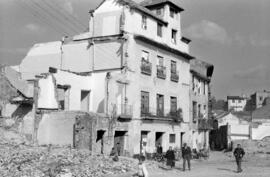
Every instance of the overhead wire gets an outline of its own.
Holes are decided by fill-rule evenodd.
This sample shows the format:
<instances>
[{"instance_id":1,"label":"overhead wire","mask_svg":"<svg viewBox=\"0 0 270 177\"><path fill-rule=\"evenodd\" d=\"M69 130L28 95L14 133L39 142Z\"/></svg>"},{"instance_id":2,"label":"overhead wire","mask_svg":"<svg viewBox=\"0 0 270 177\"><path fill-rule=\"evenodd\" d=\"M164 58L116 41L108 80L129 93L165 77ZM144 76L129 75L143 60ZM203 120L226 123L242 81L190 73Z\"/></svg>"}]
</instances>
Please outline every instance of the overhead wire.
<instances>
[{"instance_id":1,"label":"overhead wire","mask_svg":"<svg viewBox=\"0 0 270 177\"><path fill-rule=\"evenodd\" d=\"M41 1L44 3L49 7L54 10L60 14L67 20L72 23L76 23L79 26L83 28L83 30L87 29L87 27L83 22L82 23L80 19L76 18L77 17L68 12L64 9L60 7L60 5L53 0L48 0L46 1ZM70 18L74 19L72 20L74 21L70 21Z\"/></svg>"},{"instance_id":2,"label":"overhead wire","mask_svg":"<svg viewBox=\"0 0 270 177\"><path fill-rule=\"evenodd\" d=\"M44 12L46 12L44 13L48 15L46 16L50 16L54 19L53 20L57 21L57 23L60 23L69 29L74 33L79 33L76 28L75 28L72 26L70 26L62 21L63 20L58 17L58 16L47 10L34 0L29 0L29 2L32 2L32 5Z\"/></svg>"},{"instance_id":3,"label":"overhead wire","mask_svg":"<svg viewBox=\"0 0 270 177\"><path fill-rule=\"evenodd\" d=\"M36 18L36 21L38 19L43 23L56 32L62 35L64 34L65 35L72 35L64 29L59 29L59 27L58 27L52 23L53 22L49 20L41 14L35 9L24 1L22 0L23 1L19 1L19 3L16 3L23 8L34 17Z\"/></svg>"}]
</instances>

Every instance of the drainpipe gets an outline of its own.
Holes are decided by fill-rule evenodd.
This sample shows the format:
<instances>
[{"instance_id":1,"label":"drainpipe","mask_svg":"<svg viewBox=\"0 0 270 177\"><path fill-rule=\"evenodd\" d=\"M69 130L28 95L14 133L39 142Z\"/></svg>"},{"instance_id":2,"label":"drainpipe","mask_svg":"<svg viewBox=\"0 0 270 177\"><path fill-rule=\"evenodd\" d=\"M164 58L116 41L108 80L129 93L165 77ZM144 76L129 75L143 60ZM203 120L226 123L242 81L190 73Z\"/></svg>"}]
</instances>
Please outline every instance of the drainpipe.
<instances>
[{"instance_id":1,"label":"drainpipe","mask_svg":"<svg viewBox=\"0 0 270 177\"><path fill-rule=\"evenodd\" d=\"M109 72L107 72L106 77L106 113L108 116L109 111L108 107L109 103L108 105L109 99L109 81L111 78L111 73Z\"/></svg>"}]
</instances>

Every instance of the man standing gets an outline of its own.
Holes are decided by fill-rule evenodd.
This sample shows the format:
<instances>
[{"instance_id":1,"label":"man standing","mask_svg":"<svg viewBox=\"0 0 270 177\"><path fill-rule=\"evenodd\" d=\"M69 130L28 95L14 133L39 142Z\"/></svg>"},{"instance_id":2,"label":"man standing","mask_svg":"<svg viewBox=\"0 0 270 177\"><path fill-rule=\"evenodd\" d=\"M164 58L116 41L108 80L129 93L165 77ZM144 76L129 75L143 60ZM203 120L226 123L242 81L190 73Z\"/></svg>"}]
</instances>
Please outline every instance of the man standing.
<instances>
[{"instance_id":1,"label":"man standing","mask_svg":"<svg viewBox=\"0 0 270 177\"><path fill-rule=\"evenodd\" d=\"M158 154L162 154L163 153L163 149L160 143L159 143L157 147L157 152Z\"/></svg>"},{"instance_id":2,"label":"man standing","mask_svg":"<svg viewBox=\"0 0 270 177\"><path fill-rule=\"evenodd\" d=\"M186 162L187 160L188 166L189 171L190 169L190 164L191 154L191 150L189 146L188 147L186 143L185 142L182 148L182 152L183 164L183 171L185 171Z\"/></svg>"},{"instance_id":3,"label":"man standing","mask_svg":"<svg viewBox=\"0 0 270 177\"><path fill-rule=\"evenodd\" d=\"M117 155L120 156L121 154L121 147L119 141L116 145Z\"/></svg>"},{"instance_id":4,"label":"man standing","mask_svg":"<svg viewBox=\"0 0 270 177\"><path fill-rule=\"evenodd\" d=\"M234 155L236 160L237 168L237 172L239 173L243 171L241 167L241 165L242 159L245 154L244 150L242 149L240 144L238 144L236 149L234 151Z\"/></svg>"},{"instance_id":5,"label":"man standing","mask_svg":"<svg viewBox=\"0 0 270 177\"><path fill-rule=\"evenodd\" d=\"M173 151L171 146L170 146L168 151L166 153L167 162L167 166L170 166L171 168L174 167L175 163L174 165L175 161L175 156L174 151Z\"/></svg>"}]
</instances>

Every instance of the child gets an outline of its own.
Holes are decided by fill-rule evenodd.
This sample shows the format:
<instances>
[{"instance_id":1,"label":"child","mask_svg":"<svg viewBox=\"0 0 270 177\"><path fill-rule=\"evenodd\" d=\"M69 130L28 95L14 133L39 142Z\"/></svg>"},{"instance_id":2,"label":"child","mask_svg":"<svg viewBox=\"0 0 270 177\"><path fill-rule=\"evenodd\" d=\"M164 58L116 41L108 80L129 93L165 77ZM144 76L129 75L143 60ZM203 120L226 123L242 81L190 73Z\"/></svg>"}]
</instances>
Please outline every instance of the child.
<instances>
[{"instance_id":1,"label":"child","mask_svg":"<svg viewBox=\"0 0 270 177\"><path fill-rule=\"evenodd\" d=\"M149 177L148 172L145 165L143 161L144 161L143 157L140 157L139 160L138 171L136 175L136 176L141 177Z\"/></svg>"}]
</instances>

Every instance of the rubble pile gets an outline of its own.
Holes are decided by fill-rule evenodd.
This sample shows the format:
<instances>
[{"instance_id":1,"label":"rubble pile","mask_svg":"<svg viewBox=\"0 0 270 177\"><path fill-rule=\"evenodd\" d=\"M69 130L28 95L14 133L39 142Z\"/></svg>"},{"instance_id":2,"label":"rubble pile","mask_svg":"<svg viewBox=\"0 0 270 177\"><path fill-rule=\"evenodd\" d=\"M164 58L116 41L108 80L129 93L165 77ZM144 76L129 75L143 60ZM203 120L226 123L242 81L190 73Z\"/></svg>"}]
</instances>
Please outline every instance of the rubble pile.
<instances>
[{"instance_id":1,"label":"rubble pile","mask_svg":"<svg viewBox=\"0 0 270 177\"><path fill-rule=\"evenodd\" d=\"M234 144L234 149L237 144L241 144L244 149L245 149L246 153L251 154L258 154L256 153L263 154L270 154L270 137L267 137L262 140L258 141L254 140L242 140L234 141L233 146Z\"/></svg>"},{"instance_id":2,"label":"rubble pile","mask_svg":"<svg viewBox=\"0 0 270 177\"><path fill-rule=\"evenodd\" d=\"M134 172L136 168L138 163L136 159L122 158L120 157L118 162L114 162L111 158L101 155L92 155L90 151L86 150L78 150L72 149L68 147L36 147L29 146L22 144L17 144L8 142L3 140L0 145L0 176L3 177L48 177L99 177L111 174L115 175L128 172Z\"/></svg>"}]
</instances>

